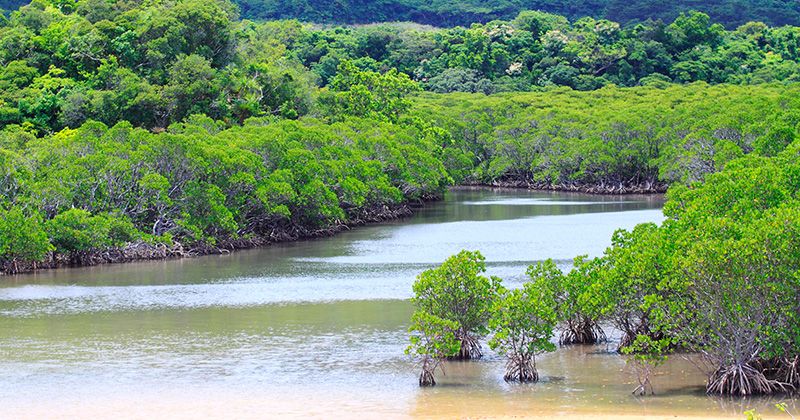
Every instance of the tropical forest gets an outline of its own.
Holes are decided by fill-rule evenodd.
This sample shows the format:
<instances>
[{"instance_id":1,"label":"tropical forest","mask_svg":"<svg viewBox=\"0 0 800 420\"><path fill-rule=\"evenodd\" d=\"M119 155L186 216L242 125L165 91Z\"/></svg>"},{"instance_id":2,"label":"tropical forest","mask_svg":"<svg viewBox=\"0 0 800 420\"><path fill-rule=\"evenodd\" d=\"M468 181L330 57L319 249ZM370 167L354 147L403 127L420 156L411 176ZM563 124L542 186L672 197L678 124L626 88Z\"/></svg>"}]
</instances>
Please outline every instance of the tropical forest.
<instances>
[{"instance_id":1,"label":"tropical forest","mask_svg":"<svg viewBox=\"0 0 800 420\"><path fill-rule=\"evenodd\" d=\"M432 0L13 0L0 2L0 366L6 386L0 393L0 418L324 417L391 418L792 418L800 411L800 4L790 0L732 0L656 2L649 0Z\"/></svg>"}]
</instances>

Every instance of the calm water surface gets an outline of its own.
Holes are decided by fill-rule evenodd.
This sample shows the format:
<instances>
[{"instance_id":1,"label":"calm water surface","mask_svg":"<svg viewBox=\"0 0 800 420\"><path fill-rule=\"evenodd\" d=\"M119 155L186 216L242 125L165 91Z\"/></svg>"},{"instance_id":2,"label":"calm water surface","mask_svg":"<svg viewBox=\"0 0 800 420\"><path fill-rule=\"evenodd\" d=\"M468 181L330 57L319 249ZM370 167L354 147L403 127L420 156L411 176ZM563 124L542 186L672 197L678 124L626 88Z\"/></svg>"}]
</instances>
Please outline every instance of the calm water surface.
<instances>
[{"instance_id":1,"label":"calm water surface","mask_svg":"<svg viewBox=\"0 0 800 420\"><path fill-rule=\"evenodd\" d=\"M522 283L526 266L551 257L566 269L576 254L600 255L614 230L663 219L659 197L609 197L518 191L459 190L450 192L445 201L427 206L407 220L355 229L330 238L272 246L262 249L187 260L47 271L33 275L2 278L0 290L0 418L83 417L265 417L278 416L435 417L608 414L740 417L743 411L754 407L769 415L776 401L708 398L702 392L703 377L692 363L678 357L661 367L655 380L656 396L642 399L630 395L635 378L623 359L604 346L564 348L540 358L541 383L515 386L502 382L503 360L490 352L481 362L449 363L438 387L420 390L416 385L417 368L402 352L407 343L410 287L415 275L462 249L480 249L487 258L490 274L501 276L511 288Z\"/></svg>"}]
</instances>

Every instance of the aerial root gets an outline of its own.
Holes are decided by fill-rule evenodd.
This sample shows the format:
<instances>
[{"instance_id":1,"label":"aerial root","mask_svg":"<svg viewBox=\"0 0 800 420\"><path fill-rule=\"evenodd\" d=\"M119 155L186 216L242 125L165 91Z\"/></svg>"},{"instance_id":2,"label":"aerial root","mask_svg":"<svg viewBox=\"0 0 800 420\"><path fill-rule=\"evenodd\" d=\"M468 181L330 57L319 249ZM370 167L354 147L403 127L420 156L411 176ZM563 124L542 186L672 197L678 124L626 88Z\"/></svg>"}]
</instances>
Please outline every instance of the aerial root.
<instances>
[{"instance_id":1,"label":"aerial root","mask_svg":"<svg viewBox=\"0 0 800 420\"><path fill-rule=\"evenodd\" d=\"M587 319L583 319L576 322L569 322L566 327L561 333L559 337L559 345L574 345L595 344L607 341L607 336L601 327L591 320Z\"/></svg>"},{"instance_id":2,"label":"aerial root","mask_svg":"<svg viewBox=\"0 0 800 420\"><path fill-rule=\"evenodd\" d=\"M422 362L422 370L419 377L419 387L428 387L435 386L436 384L434 376L434 373L438 365L438 361L428 356L426 356Z\"/></svg>"},{"instance_id":3,"label":"aerial root","mask_svg":"<svg viewBox=\"0 0 800 420\"><path fill-rule=\"evenodd\" d=\"M800 356L796 356L792 357L785 357L780 360L776 376L778 380L795 388L800 387Z\"/></svg>"},{"instance_id":4,"label":"aerial root","mask_svg":"<svg viewBox=\"0 0 800 420\"><path fill-rule=\"evenodd\" d=\"M506 364L506 371L503 379L508 382L519 382L523 383L538 382L539 377L533 357L529 356L510 356Z\"/></svg>"},{"instance_id":5,"label":"aerial root","mask_svg":"<svg viewBox=\"0 0 800 420\"><path fill-rule=\"evenodd\" d=\"M634 359L632 365L634 368L636 374L638 385L631 393L635 395L642 396L649 394L654 396L654 389L651 381L654 365L647 361Z\"/></svg>"},{"instance_id":6,"label":"aerial root","mask_svg":"<svg viewBox=\"0 0 800 420\"><path fill-rule=\"evenodd\" d=\"M776 380L768 379L763 371L755 368L747 364L735 364L733 365L720 367L709 376L707 387L707 393L712 394L742 396L771 394L775 392L787 391L793 388L790 384Z\"/></svg>"},{"instance_id":7,"label":"aerial root","mask_svg":"<svg viewBox=\"0 0 800 420\"><path fill-rule=\"evenodd\" d=\"M478 359L482 357L482 349L479 340L475 337L467 333L461 340L461 344L459 352L455 355L448 359L455 360L463 360Z\"/></svg>"},{"instance_id":8,"label":"aerial root","mask_svg":"<svg viewBox=\"0 0 800 420\"><path fill-rule=\"evenodd\" d=\"M419 377L419 387L426 387L435 386L436 384L433 373L434 372L423 369Z\"/></svg>"}]
</instances>

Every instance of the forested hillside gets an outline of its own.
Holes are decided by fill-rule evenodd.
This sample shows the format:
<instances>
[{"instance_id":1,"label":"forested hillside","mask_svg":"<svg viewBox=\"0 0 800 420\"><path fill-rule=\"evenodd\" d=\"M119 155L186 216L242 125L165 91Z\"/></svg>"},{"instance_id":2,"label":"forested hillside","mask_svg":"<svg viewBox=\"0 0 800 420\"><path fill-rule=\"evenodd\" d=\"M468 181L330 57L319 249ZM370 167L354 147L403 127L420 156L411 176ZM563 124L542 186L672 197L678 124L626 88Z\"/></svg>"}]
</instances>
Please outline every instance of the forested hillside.
<instances>
[{"instance_id":1,"label":"forested hillside","mask_svg":"<svg viewBox=\"0 0 800 420\"><path fill-rule=\"evenodd\" d=\"M237 10L230 2L186 0L175 4L158 2L148 3L79 1L72 3L38 0L14 13L0 28L0 126L25 123L42 135L95 119L111 126L122 119L145 128L164 128L198 112L234 125L251 117L269 115L293 118L320 112L316 99L318 87L330 85L342 63L348 62L356 69L383 73L394 68L428 90L441 93L456 91L490 93L508 91L536 91L559 85L588 91L608 85L629 86L695 82L749 84L800 80L800 27L771 28L755 22L729 32L700 12L680 16L671 24L647 23L624 30L615 22L586 18L570 23L565 17L537 12L523 12L512 21L441 30L402 25L318 28L291 21L257 23L237 20Z\"/></svg>"},{"instance_id":2,"label":"forested hillside","mask_svg":"<svg viewBox=\"0 0 800 420\"><path fill-rule=\"evenodd\" d=\"M591 90L610 84L625 86L701 81L712 83L757 83L800 80L800 27L771 28L759 23L750 23L732 31L727 31L704 14L693 12L680 16L672 23L649 22L626 28L612 21L585 18L572 22L561 16L537 12L523 12L511 21L497 21L484 25L442 30L404 25L385 25L315 29L291 22L271 23L266 25L281 35L292 54L325 82L334 74L338 62L347 58L363 68L382 71L394 67L422 83L426 89L436 92L463 91L489 93L504 91L534 90L551 85L569 86L579 90Z\"/></svg>"},{"instance_id":3,"label":"forested hillside","mask_svg":"<svg viewBox=\"0 0 800 420\"><path fill-rule=\"evenodd\" d=\"M742 155L774 156L795 140L800 119L797 88L800 27L774 28L755 23L728 32L701 13L683 14L670 24L648 23L625 29L613 22L588 18L572 22L559 15L526 11L510 21L443 30L411 25L321 28L293 21L255 22L239 19L236 7L228 1L116 2L39 0L11 14L0 26L0 271L21 271L39 265L80 264L212 252L337 231L348 225L406 214L408 203L435 197L455 182L616 193L664 191L668 185L701 182Z\"/></svg>"},{"instance_id":4,"label":"forested hillside","mask_svg":"<svg viewBox=\"0 0 800 420\"><path fill-rule=\"evenodd\" d=\"M254 20L297 19L305 22L346 24L407 21L442 27L469 26L474 23L484 23L494 20L510 20L523 10L537 10L562 15L573 21L583 17L603 18L619 22L624 25L651 20L673 21L681 12L697 10L708 14L715 21L730 29L751 21L757 21L776 26L787 25L800 25L800 4L791 0L680 0L669 2L656 2L648 0L457 0L344 0L334 1L312 0L235 0L243 18ZM0 8L9 11L29 3L29 0L0 0ZM95 0L92 7L103 8L108 2L104 0Z\"/></svg>"},{"instance_id":5,"label":"forested hillside","mask_svg":"<svg viewBox=\"0 0 800 420\"><path fill-rule=\"evenodd\" d=\"M460 25L467 26L477 22L486 22L497 19L511 19L523 10L539 10L565 16L572 20L588 16L613 20L626 24L644 21L648 19L670 21L674 19L682 12L697 10L709 14L713 19L729 28L734 28L749 21L759 21L773 25L800 24L800 4L790 0L678 0L670 2L656 2L649 0L465 0L458 1L446 0L344 0L340 1L304 0L237 0L244 17L252 19L297 19L310 22L341 23L365 23L395 21L410 21L443 27Z\"/></svg>"}]
</instances>

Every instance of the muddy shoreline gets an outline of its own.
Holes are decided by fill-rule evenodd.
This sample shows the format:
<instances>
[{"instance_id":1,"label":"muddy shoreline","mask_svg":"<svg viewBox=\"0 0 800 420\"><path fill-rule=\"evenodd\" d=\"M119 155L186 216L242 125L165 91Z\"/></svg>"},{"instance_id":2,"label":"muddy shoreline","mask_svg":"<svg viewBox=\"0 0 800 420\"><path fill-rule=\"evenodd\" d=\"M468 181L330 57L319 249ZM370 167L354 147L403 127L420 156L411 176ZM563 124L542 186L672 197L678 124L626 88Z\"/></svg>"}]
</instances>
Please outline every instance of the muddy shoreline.
<instances>
[{"instance_id":1,"label":"muddy shoreline","mask_svg":"<svg viewBox=\"0 0 800 420\"><path fill-rule=\"evenodd\" d=\"M146 261L164 260L226 254L239 250L251 249L268 246L272 244L328 237L355 227L375 223L380 223L412 216L414 208L420 207L427 201L433 201L437 199L432 197L423 201L373 209L356 216L350 222L319 229L311 229L295 225L274 229L268 234L236 239L228 240L215 245L203 244L184 245L177 241L171 245L160 243L153 244L142 241L137 241L121 247L66 255L53 252L43 261L37 262L15 261L0 262L0 277L28 273L41 270L71 267L80 267Z\"/></svg>"},{"instance_id":2,"label":"muddy shoreline","mask_svg":"<svg viewBox=\"0 0 800 420\"><path fill-rule=\"evenodd\" d=\"M311 229L295 225L274 229L268 234L229 240L215 245L203 244L184 245L178 242L168 245L161 243L153 244L140 241L130 243L123 247L67 255L55 253L49 254L45 260L40 262L12 261L0 262L0 277L28 273L41 270L71 267L81 267L132 262L164 260L226 254L240 250L259 248L273 244L328 237L355 227L401 219L412 216L415 210L429 202L439 201L442 197L430 195L419 201L405 203L398 205L366 210L347 223L339 224L320 229ZM601 195L657 195L665 193L668 185L662 183L635 185L554 185L510 178L487 183L483 182L465 182L451 188L458 189L523 189L532 191L578 193Z\"/></svg>"},{"instance_id":3,"label":"muddy shoreline","mask_svg":"<svg viewBox=\"0 0 800 420\"><path fill-rule=\"evenodd\" d=\"M625 195L662 194L666 193L669 185L665 183L657 182L602 184L585 184L581 183L559 184L554 184L543 182L539 182L523 178L515 177L508 177L489 182L475 181L465 182L458 186L469 187L477 187L523 189L538 191L561 192L569 192L602 195Z\"/></svg>"}]
</instances>

